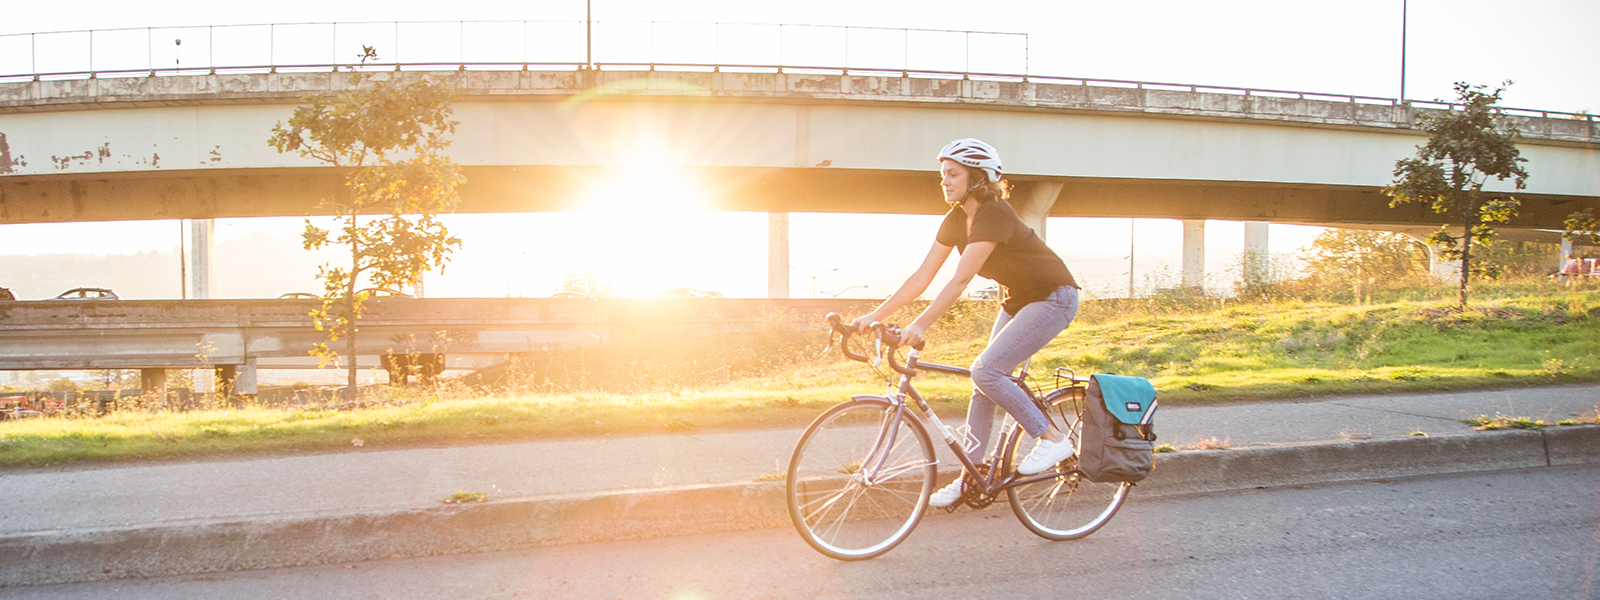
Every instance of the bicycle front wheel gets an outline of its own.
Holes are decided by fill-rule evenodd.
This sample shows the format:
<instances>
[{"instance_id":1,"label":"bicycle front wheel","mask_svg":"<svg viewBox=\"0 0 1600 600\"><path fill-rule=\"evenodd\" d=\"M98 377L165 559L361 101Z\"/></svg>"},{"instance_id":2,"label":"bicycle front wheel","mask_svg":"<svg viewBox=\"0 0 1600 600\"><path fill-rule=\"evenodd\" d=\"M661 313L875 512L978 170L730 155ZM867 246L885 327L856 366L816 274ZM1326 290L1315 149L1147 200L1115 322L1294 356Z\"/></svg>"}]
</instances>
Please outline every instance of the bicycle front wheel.
<instances>
[{"instance_id":1,"label":"bicycle front wheel","mask_svg":"<svg viewBox=\"0 0 1600 600\"><path fill-rule=\"evenodd\" d=\"M817 551L839 560L871 559L888 551L906 538L925 514L936 476L936 458L928 435L919 421L883 400L862 398L848 401L823 412L805 432L794 451L787 475L787 505L792 520L803 539Z\"/></svg>"},{"instance_id":2,"label":"bicycle front wheel","mask_svg":"<svg viewBox=\"0 0 1600 600\"><path fill-rule=\"evenodd\" d=\"M1007 488L1008 501L1016 517L1033 533L1050 540L1065 540L1083 538L1104 526L1119 510L1131 488L1131 484L1093 482L1076 470L1076 455L1040 476L1056 475L1025 484ZM1060 430L1081 449L1081 407L1069 397L1058 397L1051 402L1052 410L1046 413ZM1014 425L1002 454L1011 458L1008 468L1020 463L1029 450L1023 442L1026 437L1019 426Z\"/></svg>"}]
</instances>

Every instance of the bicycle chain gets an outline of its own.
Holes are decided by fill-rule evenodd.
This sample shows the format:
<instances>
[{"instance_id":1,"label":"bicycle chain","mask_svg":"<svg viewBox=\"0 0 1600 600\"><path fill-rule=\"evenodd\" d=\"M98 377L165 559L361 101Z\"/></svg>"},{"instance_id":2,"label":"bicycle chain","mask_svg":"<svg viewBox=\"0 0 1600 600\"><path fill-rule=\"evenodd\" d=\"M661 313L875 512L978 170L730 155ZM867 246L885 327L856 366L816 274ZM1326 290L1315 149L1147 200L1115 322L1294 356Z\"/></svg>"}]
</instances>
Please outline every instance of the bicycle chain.
<instances>
[{"instance_id":1,"label":"bicycle chain","mask_svg":"<svg viewBox=\"0 0 1600 600\"><path fill-rule=\"evenodd\" d=\"M990 463L984 462L977 465L979 473L975 476L968 474L963 474L964 480L962 488L962 495L959 500L945 508L947 512L953 512L959 507L964 505L977 509L986 508L999 499L996 495L988 494L981 491L983 484L980 482L987 479L990 471Z\"/></svg>"}]
</instances>

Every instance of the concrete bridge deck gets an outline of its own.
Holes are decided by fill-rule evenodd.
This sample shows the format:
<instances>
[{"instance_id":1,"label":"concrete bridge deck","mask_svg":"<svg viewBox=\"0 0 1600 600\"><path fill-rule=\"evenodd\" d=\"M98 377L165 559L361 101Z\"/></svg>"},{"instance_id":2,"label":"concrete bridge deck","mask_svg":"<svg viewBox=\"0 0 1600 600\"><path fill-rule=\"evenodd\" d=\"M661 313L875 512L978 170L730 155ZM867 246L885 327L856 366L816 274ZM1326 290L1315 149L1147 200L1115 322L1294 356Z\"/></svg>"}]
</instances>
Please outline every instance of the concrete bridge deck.
<instances>
[{"instance_id":1,"label":"concrete bridge deck","mask_svg":"<svg viewBox=\"0 0 1600 600\"><path fill-rule=\"evenodd\" d=\"M623 169L668 168L688 173L715 197L714 208L741 211L930 213L940 210L928 150L956 137L976 134L1005 150L1009 177L1050 216L1205 218L1313 224L1436 224L1439 218L1419 207L1390 208L1378 190L1391 179L1393 165L1424 139L1411 125L1421 107L1358 98L1050 79L953 79L858 73L614 71L401 72L392 76L437 78L461 89L453 158L467 169L461 212L567 211L585 195L587 184ZM0 223L308 215L340 185L337 172L267 148L266 135L306 93L332 93L348 87L347 75L324 72L225 74L0 83ZM1523 130L1522 150L1532 174L1517 227L1557 228L1568 214L1600 200L1600 121L1568 115L1526 113L1509 117Z\"/></svg>"}]
</instances>

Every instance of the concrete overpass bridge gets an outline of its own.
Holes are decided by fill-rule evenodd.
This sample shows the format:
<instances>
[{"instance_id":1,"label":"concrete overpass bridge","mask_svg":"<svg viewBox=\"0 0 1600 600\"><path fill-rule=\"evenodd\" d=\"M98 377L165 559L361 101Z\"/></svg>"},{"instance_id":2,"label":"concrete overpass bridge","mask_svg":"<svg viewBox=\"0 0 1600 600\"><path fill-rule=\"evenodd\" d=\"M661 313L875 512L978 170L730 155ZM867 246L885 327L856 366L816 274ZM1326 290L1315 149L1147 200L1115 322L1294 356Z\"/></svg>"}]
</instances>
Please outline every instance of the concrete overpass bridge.
<instances>
[{"instance_id":1,"label":"concrete overpass bridge","mask_svg":"<svg viewBox=\"0 0 1600 600\"><path fill-rule=\"evenodd\" d=\"M679 168L706 181L718 209L769 212L940 213L931 150L958 136L981 136L1003 149L1010 176L1052 216L1211 218L1321 224L1416 224L1436 221L1420 209L1390 209L1376 190L1390 181L1395 160L1411 155L1424 138L1410 126L1417 113L1435 107L1375 99L1190 86L1034 78L954 78L877 73L766 73L665 71L476 71L383 73L378 76L439 79L461 89L452 157L467 169L461 212L566 211L588 181L620 168ZM273 125L288 118L301 95L339 92L347 86L346 76L325 72L220 74L0 82L0 223L307 215L337 186L337 173L300 157L278 154L264 143ZM1570 208L1600 199L1600 123L1593 116L1513 110L1529 165L1528 213L1516 226L1554 227Z\"/></svg>"},{"instance_id":2,"label":"concrete overpass bridge","mask_svg":"<svg viewBox=\"0 0 1600 600\"><path fill-rule=\"evenodd\" d=\"M435 78L460 88L452 157L466 169L460 212L570 211L592 183L625 173L668 170L699 181L716 209L774 213L772 297L787 296L786 212L942 213L932 154L949 139L975 135L1003 150L1019 210L1042 231L1045 216L1186 219L1186 238L1208 219L1427 231L1441 221L1422 207L1391 208L1378 190L1392 178L1393 165L1426 139L1411 127L1417 113L1449 106L1373 98L1183 85L941 72L711 65L595 65L542 71L540 65L463 65L385 66L378 77ZM304 66L295 69L257 68L72 74L0 80L0 223L316 215L320 200L337 192L339 173L295 156L279 155L265 143L272 125L288 118L302 95L335 93L348 86L346 75ZM1547 238L1574 209L1600 208L1600 122L1590 115L1514 110L1530 177L1514 232ZM290 333L252 337L236 323L186 329L181 323L207 323L209 308L198 304L173 323L138 311L105 318L134 328L113 335L46 319L30 326L0 319L0 335L10 347L53 329L89 345L76 352L101 357L91 368L154 367L150 359L114 358L127 348L82 339L126 339L141 326L166 331L167 345L146 348L175 368L194 361L191 347L223 334L232 352L216 363L250 367L278 360L277 351L304 356ZM1199 239L1186 239L1185 274L1198 273ZM39 368L48 361L0 356L0 369ZM1247 248L1265 246L1265 228L1247 225Z\"/></svg>"},{"instance_id":3,"label":"concrete overpass bridge","mask_svg":"<svg viewBox=\"0 0 1600 600\"><path fill-rule=\"evenodd\" d=\"M472 70L465 66L449 72L385 71L378 77L435 78L461 89L452 157L466 169L460 212L570 211L591 184L623 172L666 168L700 181L715 209L764 212L858 212L928 214L942 211L930 150L955 137L979 136L1001 147L1017 189L1015 205L1041 227L1045 216L1216 219L1426 231L1440 220L1420 205L1391 209L1379 189L1390 181L1394 164L1426 139L1410 126L1419 112L1448 106L1357 97L1125 82L944 74L775 69L763 73L726 70ZM0 83L0 223L312 215L340 183L336 172L296 156L279 155L264 143L272 125L286 120L301 96L345 90L347 76L327 71L46 79ZM1593 116L1514 110L1530 175L1521 217L1509 227L1535 239L1575 210L1600 204L1600 123Z\"/></svg>"}]
</instances>

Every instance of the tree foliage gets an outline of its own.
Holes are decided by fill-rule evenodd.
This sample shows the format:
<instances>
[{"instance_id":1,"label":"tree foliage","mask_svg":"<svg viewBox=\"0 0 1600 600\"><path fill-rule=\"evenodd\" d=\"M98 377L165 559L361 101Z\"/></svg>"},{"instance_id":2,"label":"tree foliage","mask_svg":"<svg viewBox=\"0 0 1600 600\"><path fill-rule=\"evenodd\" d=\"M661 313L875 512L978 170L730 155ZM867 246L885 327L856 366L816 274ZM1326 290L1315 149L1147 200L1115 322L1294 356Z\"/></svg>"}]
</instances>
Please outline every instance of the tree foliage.
<instances>
[{"instance_id":1,"label":"tree foliage","mask_svg":"<svg viewBox=\"0 0 1600 600\"><path fill-rule=\"evenodd\" d=\"M317 328L328 337L311 352L325 364L338 364L338 353L327 344L343 340L348 361L349 394L353 397L356 379L355 352L356 323L363 313L366 294L356 292L362 285L399 289L418 282L425 271L443 268L460 242L439 219L440 214L452 211L458 200L457 187L465 180L458 167L444 152L458 123L450 118L455 88L422 78L402 79L398 73L382 77L351 71L348 89L333 95L307 95L288 122L275 125L269 143L281 153L293 152L342 170L345 184L341 194L324 200L324 208L336 218L336 228L324 229L307 220L302 240L308 251L334 245L349 250L349 265L323 265L318 271L326 289L322 306L312 313ZM365 47L362 61L377 58L374 49Z\"/></svg>"},{"instance_id":2,"label":"tree foliage","mask_svg":"<svg viewBox=\"0 0 1600 600\"><path fill-rule=\"evenodd\" d=\"M1592 245L1600 245L1600 218L1597 218L1593 208L1585 208L1571 214L1564 223L1565 231L1564 239L1578 243L1586 243Z\"/></svg>"},{"instance_id":3,"label":"tree foliage","mask_svg":"<svg viewBox=\"0 0 1600 600\"><path fill-rule=\"evenodd\" d=\"M1544 277L1560 268L1560 246L1555 243L1500 240L1487 247L1473 259L1482 266L1482 272L1486 279L1512 279L1532 277Z\"/></svg>"},{"instance_id":4,"label":"tree foliage","mask_svg":"<svg viewBox=\"0 0 1600 600\"><path fill-rule=\"evenodd\" d=\"M590 269L565 275L561 291L581 294L594 298L605 298L618 296L615 286L606 278Z\"/></svg>"},{"instance_id":5,"label":"tree foliage","mask_svg":"<svg viewBox=\"0 0 1600 600\"><path fill-rule=\"evenodd\" d=\"M1398 161L1394 172L1395 180L1382 191L1391 198L1391 207L1409 203L1423 203L1437 213L1452 216L1460 227L1459 237L1445 226L1428 239L1440 248L1445 259L1461 261L1462 273L1459 284L1459 306L1464 309L1467 302L1468 282L1474 274L1482 274L1471 261L1472 251L1493 241L1496 226L1508 222L1517 215L1520 203L1511 195L1485 192L1482 188L1491 177L1497 180L1514 179L1515 189L1524 189L1528 175L1521 165L1524 161L1514 143L1519 133L1515 125L1507 121L1495 105L1500 99L1505 85L1488 92L1486 87L1458 83L1454 85L1460 103L1445 111L1424 113L1418 119L1418 127L1430 135L1428 142L1418 148L1417 156Z\"/></svg>"},{"instance_id":6,"label":"tree foliage","mask_svg":"<svg viewBox=\"0 0 1600 600\"><path fill-rule=\"evenodd\" d=\"M1300 269L1295 257L1288 254L1246 250L1234 256L1225 269L1226 273L1232 278L1235 295L1240 298L1251 299L1266 299L1282 297L1292 293L1290 283L1301 278Z\"/></svg>"},{"instance_id":7,"label":"tree foliage","mask_svg":"<svg viewBox=\"0 0 1600 600\"><path fill-rule=\"evenodd\" d=\"M1427 272L1427 252L1414 240L1404 235L1390 232L1331 228L1321 232L1303 252L1308 272L1325 281L1349 284L1369 284L1404 280Z\"/></svg>"}]
</instances>

